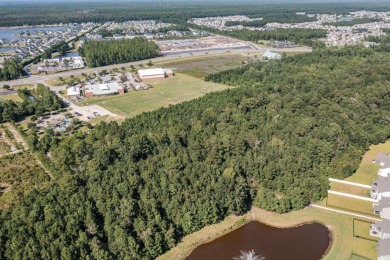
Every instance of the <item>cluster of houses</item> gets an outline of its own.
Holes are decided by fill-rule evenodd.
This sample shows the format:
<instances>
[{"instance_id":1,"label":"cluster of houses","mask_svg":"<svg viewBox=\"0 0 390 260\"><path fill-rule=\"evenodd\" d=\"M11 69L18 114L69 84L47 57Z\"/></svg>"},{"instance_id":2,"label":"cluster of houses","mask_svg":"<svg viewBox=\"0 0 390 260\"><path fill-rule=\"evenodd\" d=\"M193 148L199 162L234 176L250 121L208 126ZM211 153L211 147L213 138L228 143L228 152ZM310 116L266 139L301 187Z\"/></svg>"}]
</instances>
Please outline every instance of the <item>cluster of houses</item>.
<instances>
[{"instance_id":1,"label":"cluster of houses","mask_svg":"<svg viewBox=\"0 0 390 260\"><path fill-rule=\"evenodd\" d=\"M81 40L82 43L89 40L95 40L99 41L104 40L108 41L113 40L134 39L136 37L142 37L146 38L150 40L155 39L180 38L203 37L209 36L209 33L207 31L199 30L184 31L174 30L170 30L172 31L162 32L148 32L140 34L138 33L130 32L123 35L121 34L115 34L114 33L112 37L104 37L100 34L95 33L87 34L85 38Z\"/></svg>"},{"instance_id":2,"label":"cluster of houses","mask_svg":"<svg viewBox=\"0 0 390 260\"><path fill-rule=\"evenodd\" d=\"M62 41L66 41L75 37L80 33L92 29L95 25L92 23L83 23L81 24L75 24L67 25L67 27L58 27L60 28L55 30L45 29L39 29L31 31L22 32L18 34L18 39L11 40L7 39L0 39L1 44L5 47L13 47L9 52L9 58L13 58L24 59L34 57L42 53L49 48L54 45Z\"/></svg>"},{"instance_id":3,"label":"cluster of houses","mask_svg":"<svg viewBox=\"0 0 390 260\"><path fill-rule=\"evenodd\" d=\"M81 68L85 66L84 62L81 56L76 56L74 57L61 57L49 59L45 59L44 62L45 65L48 66L70 67L75 68Z\"/></svg>"},{"instance_id":4,"label":"cluster of houses","mask_svg":"<svg viewBox=\"0 0 390 260\"><path fill-rule=\"evenodd\" d=\"M379 164L380 168L378 172L378 179L373 182L371 192L371 198L377 201L373 205L373 213L380 216L381 220L371 225L370 235L380 238L378 245L378 260L390 260L390 154L378 153L373 163Z\"/></svg>"}]
</instances>

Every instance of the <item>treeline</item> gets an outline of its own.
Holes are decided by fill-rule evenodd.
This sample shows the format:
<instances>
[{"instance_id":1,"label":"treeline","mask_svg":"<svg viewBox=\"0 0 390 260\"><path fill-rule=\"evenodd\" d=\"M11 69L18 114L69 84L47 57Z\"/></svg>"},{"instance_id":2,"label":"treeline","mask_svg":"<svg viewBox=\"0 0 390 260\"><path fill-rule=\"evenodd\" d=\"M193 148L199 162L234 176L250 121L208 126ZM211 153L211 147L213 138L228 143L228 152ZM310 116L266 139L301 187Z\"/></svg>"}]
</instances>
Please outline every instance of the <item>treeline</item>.
<instances>
[{"instance_id":1,"label":"treeline","mask_svg":"<svg viewBox=\"0 0 390 260\"><path fill-rule=\"evenodd\" d=\"M52 53L58 52L61 56L66 55L66 52L70 49L68 45L69 44L64 41L62 41L50 47L49 49L45 50L43 54L41 55L41 59L51 59L52 57Z\"/></svg>"},{"instance_id":2,"label":"treeline","mask_svg":"<svg viewBox=\"0 0 390 260\"><path fill-rule=\"evenodd\" d=\"M110 30L105 29L101 29L96 32L97 34L101 34L103 38L107 37L111 37L115 34L121 34L122 36L123 32L123 29L120 29L119 28Z\"/></svg>"},{"instance_id":3,"label":"treeline","mask_svg":"<svg viewBox=\"0 0 390 260\"><path fill-rule=\"evenodd\" d=\"M21 63L16 59L12 59L10 60L5 60L4 64L3 62L3 67L0 67L0 80L5 80L3 81L16 79L22 76L26 75L26 73L23 67L22 63Z\"/></svg>"},{"instance_id":4,"label":"treeline","mask_svg":"<svg viewBox=\"0 0 390 260\"><path fill-rule=\"evenodd\" d=\"M190 27L188 25L184 24L175 24L177 25L173 25L166 27L160 28L159 27L158 32L162 32L166 33L166 32L174 30L183 31L189 31L190 29Z\"/></svg>"},{"instance_id":5,"label":"treeline","mask_svg":"<svg viewBox=\"0 0 390 260\"><path fill-rule=\"evenodd\" d=\"M57 137L47 134L42 137L48 145L43 150L52 166L56 180L51 187L31 192L0 217L0 258L42 258L153 259L175 245L185 236L209 224L218 222L229 214L242 214L253 204L278 213L303 208L311 202L323 199L327 195L328 177L343 178L351 175L357 168L365 151L370 145L385 141L390 137L390 95L388 70L390 63L390 54L358 47L350 47L318 51L245 67L242 72L235 70L208 77L217 82L227 82L241 87L207 95L192 101L146 113L122 123L102 123L90 132L81 132L54 142L49 139Z\"/></svg>"},{"instance_id":6,"label":"treeline","mask_svg":"<svg viewBox=\"0 0 390 260\"><path fill-rule=\"evenodd\" d=\"M215 2L187 4L177 3L173 4L143 3L132 3L131 5L122 1L107 3L92 3L88 2L66 3L51 3L50 5L39 3L33 3L26 5L2 5L0 12L0 26L21 26L27 24L32 25L83 22L99 22L99 23L112 21L121 22L129 20L143 20L150 19L175 23L184 23L192 18L199 17L221 16L234 15L246 15L252 17L262 17L269 22L295 23L309 21L314 19L303 15L296 15L296 12L305 12L308 14L325 13L340 14L347 14L352 11L366 10L381 11L390 11L390 5L387 3L365 3L361 2L353 3L350 2L346 3L295 4L277 3L273 4L265 3L254 4L250 2L237 4L233 2L229 2L222 4Z\"/></svg>"},{"instance_id":7,"label":"treeline","mask_svg":"<svg viewBox=\"0 0 390 260\"><path fill-rule=\"evenodd\" d=\"M322 44L315 40L326 37L326 30L320 29L314 29L292 28L288 29L278 29L263 31L241 30L226 31L212 30L212 31L222 35L233 37L244 40L249 41L257 42L263 40L286 41L293 41L301 44L310 46Z\"/></svg>"},{"instance_id":8,"label":"treeline","mask_svg":"<svg viewBox=\"0 0 390 260\"><path fill-rule=\"evenodd\" d=\"M10 100L0 100L0 123L12 121L16 121L26 116L34 115L39 116L43 115L46 112L56 110L62 107L62 104L59 98L47 87L41 84L38 84L37 88L29 90L27 89L18 89L18 95L24 100L21 102L17 102Z\"/></svg>"},{"instance_id":9,"label":"treeline","mask_svg":"<svg viewBox=\"0 0 390 260\"><path fill-rule=\"evenodd\" d=\"M323 25L344 26L352 26L358 24L362 24L376 22L382 21L381 19L369 18L357 18L359 19L354 19L350 21L346 21L332 22L323 23Z\"/></svg>"},{"instance_id":10,"label":"treeline","mask_svg":"<svg viewBox=\"0 0 390 260\"><path fill-rule=\"evenodd\" d=\"M263 27L268 23L264 20L256 20L252 21L227 21L224 25L229 27L241 25L247 27Z\"/></svg>"},{"instance_id":11,"label":"treeline","mask_svg":"<svg viewBox=\"0 0 390 260\"><path fill-rule=\"evenodd\" d=\"M157 44L144 38L140 37L136 37L136 38L128 40L112 41L93 41L87 42L78 50L81 56L85 57L86 64L90 67L96 67L114 64L124 63L129 62L153 58L160 56L160 52L159 48Z\"/></svg>"}]
</instances>

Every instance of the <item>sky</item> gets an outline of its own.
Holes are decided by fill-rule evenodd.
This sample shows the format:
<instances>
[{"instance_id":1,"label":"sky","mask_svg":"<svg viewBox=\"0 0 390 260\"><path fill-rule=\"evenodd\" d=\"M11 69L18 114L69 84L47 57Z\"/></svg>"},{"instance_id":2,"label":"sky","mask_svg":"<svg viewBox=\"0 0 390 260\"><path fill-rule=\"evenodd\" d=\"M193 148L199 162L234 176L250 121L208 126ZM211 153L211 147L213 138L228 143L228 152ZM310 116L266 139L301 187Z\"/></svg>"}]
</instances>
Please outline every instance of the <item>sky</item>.
<instances>
[{"instance_id":1,"label":"sky","mask_svg":"<svg viewBox=\"0 0 390 260\"><path fill-rule=\"evenodd\" d=\"M116 2L139 3L157 3L161 2L166 3L193 3L198 2L209 3L211 2L216 3L220 2L221 3L233 3L237 4L239 3L243 4L248 3L274 3L279 2L300 3L304 2L311 3L315 3L338 2L364 2L377 3L381 2L382 3L386 2L390 3L390 0L116 0L112 1L102 0L0 0L0 3L5 4L19 4L50 3L55 3L78 2L86 2L91 3L95 2L100 3Z\"/></svg>"}]
</instances>

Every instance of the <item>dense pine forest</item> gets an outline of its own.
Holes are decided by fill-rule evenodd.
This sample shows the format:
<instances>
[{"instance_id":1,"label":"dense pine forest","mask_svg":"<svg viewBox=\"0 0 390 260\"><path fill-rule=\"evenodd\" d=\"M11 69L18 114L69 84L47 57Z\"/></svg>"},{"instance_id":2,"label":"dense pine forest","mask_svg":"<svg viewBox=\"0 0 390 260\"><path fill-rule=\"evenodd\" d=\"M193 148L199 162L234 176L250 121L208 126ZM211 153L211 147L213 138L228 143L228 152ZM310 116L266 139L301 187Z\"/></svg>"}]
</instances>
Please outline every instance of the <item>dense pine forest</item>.
<instances>
[{"instance_id":1,"label":"dense pine forest","mask_svg":"<svg viewBox=\"0 0 390 260\"><path fill-rule=\"evenodd\" d=\"M57 95L52 92L49 88L41 84L38 84L37 88L32 90L24 89L18 89L18 95L24 100L21 102L17 102L10 100L0 100L0 123L10 121L14 121L19 120L26 116L34 115L39 116L43 115L46 112L56 110L62 107L62 104L60 100Z\"/></svg>"},{"instance_id":2,"label":"dense pine forest","mask_svg":"<svg viewBox=\"0 0 390 260\"><path fill-rule=\"evenodd\" d=\"M86 42L79 50L80 55L84 57L88 67L98 67L107 65L124 63L129 62L154 58L160 56L160 52L159 48L157 44L144 38L140 37L135 38L130 40L110 41L94 41Z\"/></svg>"},{"instance_id":3,"label":"dense pine forest","mask_svg":"<svg viewBox=\"0 0 390 260\"><path fill-rule=\"evenodd\" d=\"M262 40L281 41L293 41L305 45L312 46L325 45L317 40L320 38L325 38L327 34L327 31L323 29L314 29L292 28L286 29L277 29L270 31L264 31L242 30L223 31L217 30L209 30L218 34L225 35L231 37L237 38L242 40L249 41L258 42Z\"/></svg>"},{"instance_id":4,"label":"dense pine forest","mask_svg":"<svg viewBox=\"0 0 390 260\"><path fill-rule=\"evenodd\" d=\"M0 26L13 26L32 25L83 22L103 22L114 21L119 22L131 20L141 20L150 19L175 23L184 23L192 18L201 17L235 15L240 14L255 18L262 17L269 22L295 23L308 21L312 18L300 15L296 15L296 12L345 14L352 11L364 10L381 11L390 11L390 4L382 2L370 3L359 2L335 3L308 3L304 4L272 3L253 3L244 5L245 1L239 1L240 5L233 1L226 1L223 6L219 2L213 1L190 3L183 4L183 3L138 3L134 2L130 4L122 1L110 1L109 3L99 2L92 3L87 1L75 1L75 3L52 3L49 5L37 2L26 4L17 4L2 5L0 9Z\"/></svg>"},{"instance_id":5,"label":"dense pine forest","mask_svg":"<svg viewBox=\"0 0 390 260\"><path fill-rule=\"evenodd\" d=\"M88 133L80 133L58 140L49 133L41 138L49 145L35 147L50 163L55 180L50 187L32 191L11 208L0 215L0 258L97 259L123 258L132 259L153 259L178 243L182 237L212 223L216 223L228 215L245 213L252 204L279 213L304 208L309 202L325 198L329 177L343 178L352 174L358 166L362 156L369 145L385 141L390 137L390 79L388 71L390 64L390 53L359 47L349 47L341 49L326 49L269 62L252 64L242 68L211 75L206 79L239 87L138 116L123 123L102 123Z\"/></svg>"}]
</instances>

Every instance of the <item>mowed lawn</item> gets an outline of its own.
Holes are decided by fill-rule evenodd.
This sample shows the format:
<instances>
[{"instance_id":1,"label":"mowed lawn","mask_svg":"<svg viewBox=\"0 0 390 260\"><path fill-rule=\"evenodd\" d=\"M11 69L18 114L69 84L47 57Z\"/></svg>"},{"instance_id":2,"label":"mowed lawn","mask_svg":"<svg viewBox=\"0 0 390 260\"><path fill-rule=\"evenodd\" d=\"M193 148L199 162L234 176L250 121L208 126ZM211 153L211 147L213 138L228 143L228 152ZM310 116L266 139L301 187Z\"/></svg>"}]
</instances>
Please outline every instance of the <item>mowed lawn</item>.
<instances>
[{"instance_id":1,"label":"mowed lawn","mask_svg":"<svg viewBox=\"0 0 390 260\"><path fill-rule=\"evenodd\" d=\"M343 196L334 194L328 194L327 202L327 206L355 212L363 213L367 215L373 215L373 209L372 202Z\"/></svg>"},{"instance_id":2,"label":"mowed lawn","mask_svg":"<svg viewBox=\"0 0 390 260\"><path fill-rule=\"evenodd\" d=\"M345 179L347 181L348 181L369 185L371 185L373 180L378 178L377 177L377 173L380 167L379 165L375 164L372 162L377 154L378 153L390 153L390 140L385 143L370 146L370 148L365 154L355 174Z\"/></svg>"},{"instance_id":3,"label":"mowed lawn","mask_svg":"<svg viewBox=\"0 0 390 260\"><path fill-rule=\"evenodd\" d=\"M340 183L331 181L330 184L330 190L340 192L346 193L359 196L366 197L370 197L370 189L357 186Z\"/></svg>"},{"instance_id":4,"label":"mowed lawn","mask_svg":"<svg viewBox=\"0 0 390 260\"><path fill-rule=\"evenodd\" d=\"M208 93L223 90L230 88L229 86L203 81L203 80L186 75L178 73L173 77L163 79L151 80L144 82L153 86L151 88L144 91L131 91L123 95L118 95L102 98L92 98L78 104L82 106L97 104L109 110L114 113L128 117L133 117L142 113L165 107L194 99L202 96Z\"/></svg>"},{"instance_id":5,"label":"mowed lawn","mask_svg":"<svg viewBox=\"0 0 390 260\"><path fill-rule=\"evenodd\" d=\"M201 56L197 56L180 59L175 61L159 62L154 65L158 67L161 66L165 68L173 68L175 72L177 72L202 79L209 74L218 72L242 66L242 62L247 58L240 54L227 53L225 54L221 54Z\"/></svg>"},{"instance_id":6,"label":"mowed lawn","mask_svg":"<svg viewBox=\"0 0 390 260\"><path fill-rule=\"evenodd\" d=\"M0 99L7 100L12 100L16 102L21 102L23 101L22 98L19 97L18 93L15 93L13 94L0 96Z\"/></svg>"}]
</instances>

